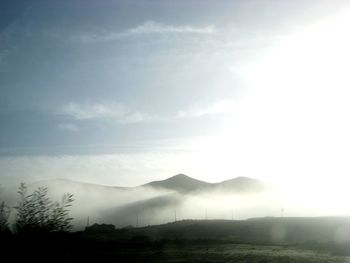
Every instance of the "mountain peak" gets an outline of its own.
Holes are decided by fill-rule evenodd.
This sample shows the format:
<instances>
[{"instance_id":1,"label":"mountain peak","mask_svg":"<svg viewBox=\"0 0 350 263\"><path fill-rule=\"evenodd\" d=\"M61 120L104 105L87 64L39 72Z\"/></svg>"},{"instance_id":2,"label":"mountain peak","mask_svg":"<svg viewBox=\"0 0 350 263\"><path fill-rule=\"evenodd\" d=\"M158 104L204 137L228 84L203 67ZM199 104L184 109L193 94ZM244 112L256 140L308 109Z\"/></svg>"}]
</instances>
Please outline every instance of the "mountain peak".
<instances>
[{"instance_id":1,"label":"mountain peak","mask_svg":"<svg viewBox=\"0 0 350 263\"><path fill-rule=\"evenodd\" d=\"M180 173L176 175L175 175L169 178L192 178L184 174Z\"/></svg>"},{"instance_id":2,"label":"mountain peak","mask_svg":"<svg viewBox=\"0 0 350 263\"><path fill-rule=\"evenodd\" d=\"M184 193L189 192L200 190L223 190L227 192L232 192L230 191L239 192L258 192L264 190L264 184L259 180L247 177L238 177L231 179L218 183L210 183L198 180L181 173L163 180L158 181L154 181L144 185L143 186L161 189L166 189Z\"/></svg>"},{"instance_id":3,"label":"mountain peak","mask_svg":"<svg viewBox=\"0 0 350 263\"><path fill-rule=\"evenodd\" d=\"M184 174L178 174L176 175L171 177L164 180L158 181L154 181L144 185L145 186L150 186L156 188L164 188L181 192L185 192L192 191L200 189L209 185L210 184L196 179L195 179Z\"/></svg>"},{"instance_id":4,"label":"mountain peak","mask_svg":"<svg viewBox=\"0 0 350 263\"><path fill-rule=\"evenodd\" d=\"M197 180L191 177L181 173L176 175L175 175L164 180L165 181L170 181L181 180L200 181L198 180Z\"/></svg>"}]
</instances>

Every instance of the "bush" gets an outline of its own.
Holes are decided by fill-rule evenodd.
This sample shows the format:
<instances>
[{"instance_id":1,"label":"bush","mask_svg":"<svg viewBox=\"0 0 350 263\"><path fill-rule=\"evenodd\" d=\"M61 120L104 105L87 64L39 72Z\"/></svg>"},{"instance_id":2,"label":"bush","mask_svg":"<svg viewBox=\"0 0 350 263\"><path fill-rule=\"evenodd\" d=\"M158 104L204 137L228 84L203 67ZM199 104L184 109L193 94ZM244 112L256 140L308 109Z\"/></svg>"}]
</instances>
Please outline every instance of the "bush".
<instances>
[{"instance_id":1,"label":"bush","mask_svg":"<svg viewBox=\"0 0 350 263\"><path fill-rule=\"evenodd\" d=\"M9 227L8 221L10 213L10 211L9 207L6 206L4 202L3 201L0 205L0 233L6 233L10 232Z\"/></svg>"},{"instance_id":2,"label":"bush","mask_svg":"<svg viewBox=\"0 0 350 263\"><path fill-rule=\"evenodd\" d=\"M61 203L51 201L47 196L48 190L44 187L39 187L32 194L27 194L27 187L23 182L19 188L20 199L18 204L15 208L17 212L14 225L15 232L19 234L39 233L62 232L69 231L71 228L71 222L73 218L69 217L69 208L74 200L73 195L68 193L63 195Z\"/></svg>"}]
</instances>

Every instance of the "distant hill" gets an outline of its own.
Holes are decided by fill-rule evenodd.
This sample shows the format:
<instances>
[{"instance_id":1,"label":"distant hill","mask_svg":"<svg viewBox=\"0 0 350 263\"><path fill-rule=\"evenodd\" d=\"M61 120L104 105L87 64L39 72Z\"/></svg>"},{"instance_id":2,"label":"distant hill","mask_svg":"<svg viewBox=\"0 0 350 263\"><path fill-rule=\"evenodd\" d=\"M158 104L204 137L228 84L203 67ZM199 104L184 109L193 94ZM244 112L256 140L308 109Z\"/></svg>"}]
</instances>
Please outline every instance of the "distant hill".
<instances>
[{"instance_id":1,"label":"distant hill","mask_svg":"<svg viewBox=\"0 0 350 263\"><path fill-rule=\"evenodd\" d=\"M164 180L151 182L144 185L142 186L157 188L163 188L171 190L173 190L181 192L185 192L208 188L211 184L206 182L195 179L183 174L179 174Z\"/></svg>"},{"instance_id":2,"label":"distant hill","mask_svg":"<svg viewBox=\"0 0 350 263\"><path fill-rule=\"evenodd\" d=\"M239 177L221 182L217 183L210 183L202 181L195 179L183 174L179 174L165 180L155 181L142 185L144 187L150 187L159 189L163 188L164 189L172 190L183 193L195 191L210 191L217 190L241 193L246 192L254 192L261 191L265 189L265 184L261 181L254 179L246 177Z\"/></svg>"},{"instance_id":3,"label":"distant hill","mask_svg":"<svg viewBox=\"0 0 350 263\"><path fill-rule=\"evenodd\" d=\"M183 174L179 174L165 180L155 181L131 189L142 191L142 189L159 193L155 196L145 196L138 201L127 200L127 204L112 207L100 212L106 223L111 223L120 226L130 224L135 224L135 220L139 218L139 225L152 224L161 220L166 221L173 220L174 214L177 209L178 215L184 217L189 217L194 216L197 212L197 217L202 216L201 211L208 199L213 200L218 196L223 195L258 193L264 189L264 184L260 181L252 178L240 177L230 180L217 183L209 183L195 179ZM215 211L215 207L210 206L206 208L210 210L211 216L220 217ZM230 198L225 197L225 202L229 202ZM202 198L208 194L211 196ZM222 204L217 204L218 208Z\"/></svg>"},{"instance_id":4,"label":"distant hill","mask_svg":"<svg viewBox=\"0 0 350 263\"><path fill-rule=\"evenodd\" d=\"M169 190L184 193L196 191L212 191L217 190L241 193L248 192L255 192L263 190L266 185L261 181L256 179L245 177L238 177L220 182L216 183L210 183L193 178L184 174L178 174L164 180L154 181L135 187L131 187L109 186L90 183L70 180L68 179L58 179L37 181L28 185L29 189L34 189L40 186L45 186L49 188L49 190L58 189L73 193L77 191L90 192L101 191L113 193L114 192L136 190L144 187L147 188L152 188L158 190Z\"/></svg>"}]
</instances>

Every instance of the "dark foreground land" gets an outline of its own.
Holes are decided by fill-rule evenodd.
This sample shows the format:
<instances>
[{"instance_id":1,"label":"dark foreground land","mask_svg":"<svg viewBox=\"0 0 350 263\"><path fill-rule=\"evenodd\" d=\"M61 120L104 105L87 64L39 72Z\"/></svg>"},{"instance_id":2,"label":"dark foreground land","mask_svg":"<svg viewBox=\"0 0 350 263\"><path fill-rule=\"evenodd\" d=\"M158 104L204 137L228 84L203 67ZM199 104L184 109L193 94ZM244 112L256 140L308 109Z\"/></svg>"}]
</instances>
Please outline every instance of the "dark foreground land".
<instances>
[{"instance_id":1,"label":"dark foreground land","mask_svg":"<svg viewBox=\"0 0 350 263\"><path fill-rule=\"evenodd\" d=\"M33 233L27 236L10 235L1 237L1 245L0 250L4 260L8 256L15 260L35 260L35 262L254 262L350 262L350 239L349 232L350 218L262 218L239 221L209 220L188 220L150 227L116 229L111 225L94 225L81 232L48 234Z\"/></svg>"},{"instance_id":2,"label":"dark foreground land","mask_svg":"<svg viewBox=\"0 0 350 263\"><path fill-rule=\"evenodd\" d=\"M118 259L118 262L306 262L320 263L323 262L348 262L349 258L342 256L338 256L323 252L293 247L265 245L224 244L213 244L200 245L196 244L189 244L184 247L179 247L173 244L169 244L160 249L153 248L149 249L134 250L132 249L115 251L107 257L111 260Z\"/></svg>"}]
</instances>

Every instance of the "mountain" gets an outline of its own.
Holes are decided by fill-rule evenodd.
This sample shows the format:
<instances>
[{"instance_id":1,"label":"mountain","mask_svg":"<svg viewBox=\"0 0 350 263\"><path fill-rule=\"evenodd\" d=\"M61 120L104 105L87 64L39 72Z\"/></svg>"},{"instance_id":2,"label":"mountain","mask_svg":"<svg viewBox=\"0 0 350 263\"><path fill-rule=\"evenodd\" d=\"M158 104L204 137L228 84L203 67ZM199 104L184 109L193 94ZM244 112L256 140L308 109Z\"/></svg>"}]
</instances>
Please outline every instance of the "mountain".
<instances>
[{"instance_id":1,"label":"mountain","mask_svg":"<svg viewBox=\"0 0 350 263\"><path fill-rule=\"evenodd\" d=\"M256 179L245 177L238 177L217 183L209 183L204 181L198 180L184 174L178 174L164 180L154 181L135 187L131 187L109 186L77 181L66 179L62 179L44 180L31 183L27 185L30 192L31 191L41 186L48 187L50 193L56 192L58 189L58 194L62 193L62 188L66 192L92 195L97 194L107 194L124 193L132 191L137 192L143 189L163 190L163 192L169 192L169 190L181 193L185 193L197 191L201 191L201 192L218 190L222 191L237 192L241 193L246 192L252 192L264 190L265 184L261 181ZM11 191L16 194L17 192L17 186L15 187L11 187Z\"/></svg>"},{"instance_id":2,"label":"mountain","mask_svg":"<svg viewBox=\"0 0 350 263\"><path fill-rule=\"evenodd\" d=\"M206 188L210 186L212 184L195 179L183 174L179 174L164 180L158 181L154 181L144 185L141 185L145 187L160 188L178 191L179 192L186 192L193 191Z\"/></svg>"},{"instance_id":3,"label":"mountain","mask_svg":"<svg viewBox=\"0 0 350 263\"><path fill-rule=\"evenodd\" d=\"M211 191L218 190L228 192L235 192L239 193L250 192L258 192L263 191L265 187L264 183L256 179L245 177L239 177L217 183L210 183L202 181L195 179L183 174L179 174L164 180L158 181L154 181L147 184L142 185L142 187L149 187L159 189L164 189L171 190L182 193L197 191Z\"/></svg>"}]
</instances>

